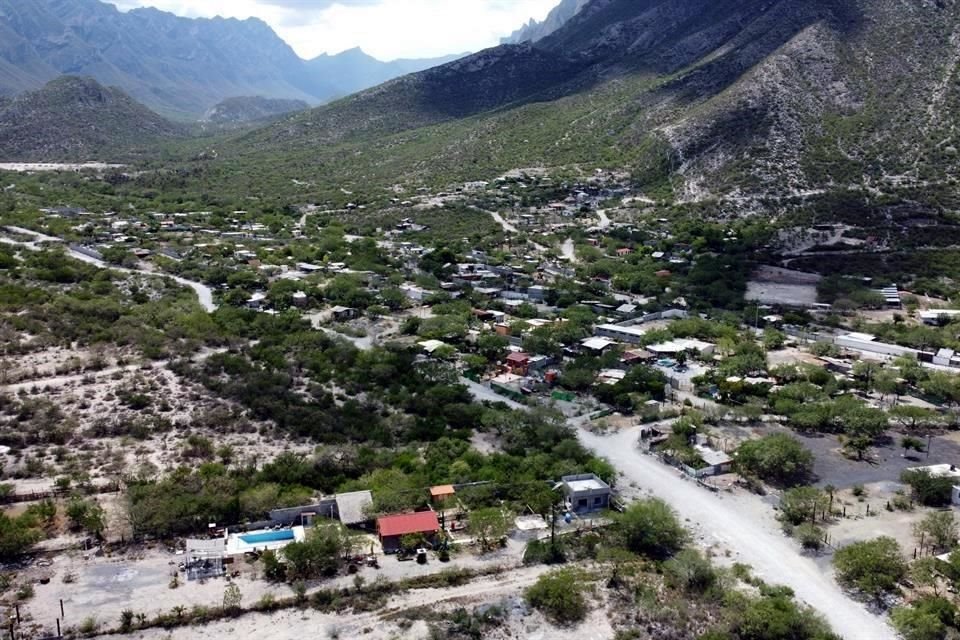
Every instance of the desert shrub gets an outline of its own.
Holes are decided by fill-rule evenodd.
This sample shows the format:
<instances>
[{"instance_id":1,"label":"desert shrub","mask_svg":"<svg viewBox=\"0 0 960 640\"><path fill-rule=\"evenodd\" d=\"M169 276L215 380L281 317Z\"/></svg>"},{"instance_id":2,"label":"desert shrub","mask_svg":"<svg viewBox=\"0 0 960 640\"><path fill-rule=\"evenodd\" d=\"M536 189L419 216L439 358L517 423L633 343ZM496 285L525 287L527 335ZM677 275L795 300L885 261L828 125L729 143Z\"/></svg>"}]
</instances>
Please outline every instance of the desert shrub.
<instances>
[{"instance_id":1,"label":"desert shrub","mask_svg":"<svg viewBox=\"0 0 960 640\"><path fill-rule=\"evenodd\" d=\"M585 577L582 572L569 568L564 568L547 573L540 577L537 582L526 590L524 596L528 604L540 611L550 620L561 625L569 625L583 620L587 613L587 603L585 595Z\"/></svg>"}]
</instances>

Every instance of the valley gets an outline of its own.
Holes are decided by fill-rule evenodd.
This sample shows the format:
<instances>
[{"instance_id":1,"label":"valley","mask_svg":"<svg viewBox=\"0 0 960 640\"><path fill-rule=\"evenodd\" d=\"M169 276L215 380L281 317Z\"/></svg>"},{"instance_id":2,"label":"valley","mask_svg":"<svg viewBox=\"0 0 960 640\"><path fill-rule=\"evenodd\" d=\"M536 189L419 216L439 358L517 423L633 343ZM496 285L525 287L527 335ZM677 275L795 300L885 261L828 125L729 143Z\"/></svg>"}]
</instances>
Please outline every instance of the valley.
<instances>
[{"instance_id":1,"label":"valley","mask_svg":"<svg viewBox=\"0 0 960 640\"><path fill-rule=\"evenodd\" d=\"M92 77L62 76L28 82L0 104L0 601L11 638L213 638L240 635L445 639L949 640L960 636L960 324L960 218L955 151L956 36L960 6L954 2L565 0L488 50L431 63L405 60L359 74L325 106L307 71L364 61L360 49L304 62L260 20L190 19L147 8L122 12L94 0L26 4L0 0L0 28L20 35L28 59L55 60L41 44L64 32L69 51L86 51L95 35L76 26L192 25L198 39L193 80L162 50L149 57L125 35L117 46L144 63L108 87ZM251 77L227 73L222 35L245 32ZM0 46L0 85L34 70ZM197 89L213 58L224 78ZM149 41L181 42L174 30ZM154 92L161 79L178 92Z\"/></svg>"}]
</instances>

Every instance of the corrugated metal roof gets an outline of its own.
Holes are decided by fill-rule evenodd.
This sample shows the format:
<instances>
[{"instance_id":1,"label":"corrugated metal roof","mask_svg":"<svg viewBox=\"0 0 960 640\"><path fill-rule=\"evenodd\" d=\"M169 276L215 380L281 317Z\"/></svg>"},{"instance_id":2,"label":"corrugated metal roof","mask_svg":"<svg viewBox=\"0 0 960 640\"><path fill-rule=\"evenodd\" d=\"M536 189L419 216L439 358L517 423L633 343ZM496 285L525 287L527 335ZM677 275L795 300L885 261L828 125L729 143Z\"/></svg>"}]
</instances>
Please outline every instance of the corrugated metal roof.
<instances>
[{"instance_id":1,"label":"corrugated metal roof","mask_svg":"<svg viewBox=\"0 0 960 640\"><path fill-rule=\"evenodd\" d=\"M439 530L439 522L436 515L433 511L424 511L415 513L386 516L379 518L377 522L379 535L383 537L412 534L417 533L435 532Z\"/></svg>"},{"instance_id":2,"label":"corrugated metal roof","mask_svg":"<svg viewBox=\"0 0 960 640\"><path fill-rule=\"evenodd\" d=\"M365 512L373 503L372 493L368 490L340 494L335 495L340 521L344 524L349 525L361 523L369 519Z\"/></svg>"}]
</instances>

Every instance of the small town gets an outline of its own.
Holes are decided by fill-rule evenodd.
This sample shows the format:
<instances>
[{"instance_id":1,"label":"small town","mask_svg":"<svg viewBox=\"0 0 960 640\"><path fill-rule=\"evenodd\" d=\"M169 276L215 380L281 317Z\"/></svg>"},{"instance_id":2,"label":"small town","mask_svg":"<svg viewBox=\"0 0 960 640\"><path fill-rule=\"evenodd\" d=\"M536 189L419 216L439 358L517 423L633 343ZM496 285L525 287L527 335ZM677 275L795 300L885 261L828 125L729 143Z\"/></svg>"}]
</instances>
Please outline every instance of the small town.
<instances>
[{"instance_id":1,"label":"small town","mask_svg":"<svg viewBox=\"0 0 960 640\"><path fill-rule=\"evenodd\" d=\"M304 325L315 335L360 354L409 353L418 372L450 385L448 393L491 408L467 443L441 439L420 452L428 468L410 475L381 469L322 491L289 488L284 476L346 454L334 444L314 449L308 440L269 433L270 412L246 401L213 401L210 367L238 367L228 359L257 343L161 347L147 360L130 348L84 349L43 348L24 342L0 375L10 411L44 412L43 405L76 406L73 423L96 442L81 465L43 440L7 432L2 499L11 515L66 499L66 523L54 520L13 584L15 613L38 633L90 633L118 618L131 628L155 618L165 627L218 618L192 604L223 592L263 612L286 607L285 581L301 601L387 585L457 586L473 578L527 571L558 553L576 557L637 500L666 500L696 525L697 542L716 563L736 568L752 544L828 565L836 550L882 536L930 574L923 583L911 578L906 594L877 590L880 599L950 586L959 558L952 505L960 504L960 438L957 434L960 365L950 328L958 313L946 300L899 289L896 284L806 272L784 266L833 252L878 252L877 242L853 242L861 230L844 226L781 230L766 243L766 262L750 267L739 314L700 311L724 306L735 292L701 267L722 255L735 262L741 235L769 233L748 222L677 227L611 173L570 184L520 172L501 178L329 209L305 204L285 223L251 223L246 212L150 212L134 216L69 207L45 208L35 229L6 224L0 242L21 253L51 253L128 276L146 293L149 279L184 288L207 313L222 307ZM254 465L264 455L280 456L257 472L277 479L239 494L240 517L199 503L180 516L135 499L135 479L160 473L212 473L222 465ZM573 452L550 473L510 480L471 459L513 446L512 423L525 413L553 425L566 424L603 460ZM243 419L250 426L215 448L216 415ZM358 391L333 377L334 402L346 408ZM152 397L165 392L169 399L193 397L193 409ZM789 585L809 601L818 585ZM368 211L359 227L349 221L360 206ZM750 564L763 577L778 569ZM413 429L456 429L419 423Z\"/></svg>"},{"instance_id":2,"label":"small town","mask_svg":"<svg viewBox=\"0 0 960 640\"><path fill-rule=\"evenodd\" d=\"M301 640L960 640L960 0L0 0L0 640Z\"/></svg>"}]
</instances>

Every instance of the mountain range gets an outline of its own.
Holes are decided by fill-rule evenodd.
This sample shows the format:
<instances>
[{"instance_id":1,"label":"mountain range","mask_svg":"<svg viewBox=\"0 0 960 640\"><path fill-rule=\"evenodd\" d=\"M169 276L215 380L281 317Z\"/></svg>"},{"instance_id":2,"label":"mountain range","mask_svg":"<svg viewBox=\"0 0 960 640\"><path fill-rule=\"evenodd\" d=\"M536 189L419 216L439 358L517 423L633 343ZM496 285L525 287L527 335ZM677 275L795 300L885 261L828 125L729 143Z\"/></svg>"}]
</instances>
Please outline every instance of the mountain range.
<instances>
[{"instance_id":1,"label":"mountain range","mask_svg":"<svg viewBox=\"0 0 960 640\"><path fill-rule=\"evenodd\" d=\"M760 202L857 187L882 193L886 187L949 185L958 179L960 103L960 2L948 0L590 0L548 36L497 47L392 80L321 107L277 117L273 123L188 145L182 163L195 165L195 173L239 193L279 198L312 185L337 193L405 182L442 184L493 177L514 168L539 167L627 170L640 190L660 200ZM124 137L133 125L154 130L158 140L181 136L174 126L163 126L110 90L100 89L127 124L116 129ZM63 99L54 100L63 111L40 109L43 101L35 95L0 103L11 127L31 104L51 132L74 116ZM96 149L98 144L44 145L40 149ZM70 93L84 102L87 89L74 87ZM42 0L59 5L93 0ZM30 136L20 127L17 140Z\"/></svg>"},{"instance_id":2,"label":"mountain range","mask_svg":"<svg viewBox=\"0 0 960 640\"><path fill-rule=\"evenodd\" d=\"M750 193L785 196L852 185L927 184L955 177L959 144L956 128L960 106L960 3L947 0L592 0L557 30L540 40L497 47L363 91L333 104L295 115L228 144L221 160L272 156L295 167L299 178L323 181L426 179L476 179L518 167L577 165L628 169L641 187L658 196L689 200Z\"/></svg>"},{"instance_id":3,"label":"mountain range","mask_svg":"<svg viewBox=\"0 0 960 640\"><path fill-rule=\"evenodd\" d=\"M400 60L385 64L357 50L303 61L267 24L257 19L188 19L147 7L126 12L99 0L0 0L0 95L10 96L40 87L60 74L90 76L105 85L121 88L142 103L168 117L194 121L224 99L239 96L296 99L315 105L366 88L394 77L449 61L451 57L434 60Z\"/></svg>"}]
</instances>

